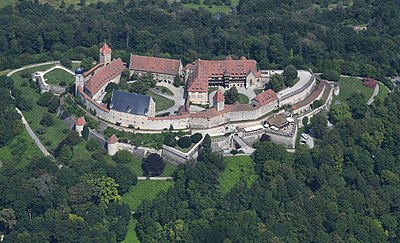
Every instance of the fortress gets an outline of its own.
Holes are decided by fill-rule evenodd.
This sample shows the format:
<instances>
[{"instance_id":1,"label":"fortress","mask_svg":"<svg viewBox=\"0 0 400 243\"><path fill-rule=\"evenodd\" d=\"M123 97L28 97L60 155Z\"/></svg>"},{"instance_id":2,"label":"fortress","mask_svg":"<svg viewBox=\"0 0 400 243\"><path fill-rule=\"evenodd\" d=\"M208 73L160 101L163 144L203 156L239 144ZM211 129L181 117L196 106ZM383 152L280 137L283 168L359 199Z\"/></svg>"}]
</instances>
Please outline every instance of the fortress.
<instances>
[{"instance_id":1,"label":"fortress","mask_svg":"<svg viewBox=\"0 0 400 243\"><path fill-rule=\"evenodd\" d=\"M108 105L101 102L105 94L105 87L112 82L118 84L122 73L126 68L121 59L111 59L111 48L105 44L100 50L100 59L98 64L86 72L80 67L75 70L75 96L81 97L84 105L102 119L119 126L133 128L137 130L160 131L171 128L176 129L188 129L203 133L220 134L233 131L232 126L242 128L251 125L262 124L267 116L278 110L289 108L293 115L307 113L312 102L317 99L324 99L324 104L332 97L332 90L330 85L324 81L319 82L313 72L302 70L298 71L298 82L293 86L276 93L271 88L255 96L248 104L226 104L221 88L239 87L246 89L263 88L273 73L281 73L281 71L258 70L256 61L247 59L243 57L238 60L234 60L229 56L224 60L198 60L183 67L180 60L131 55L129 67L130 74L142 75L150 72L156 81L171 84L176 77L185 80L185 104L177 109L176 114L160 117L155 116L155 103L151 97L122 91L113 91L111 101ZM213 104L208 108L191 112L191 106L197 104L204 105ZM217 87L215 95L209 98L209 87Z\"/></svg>"}]
</instances>

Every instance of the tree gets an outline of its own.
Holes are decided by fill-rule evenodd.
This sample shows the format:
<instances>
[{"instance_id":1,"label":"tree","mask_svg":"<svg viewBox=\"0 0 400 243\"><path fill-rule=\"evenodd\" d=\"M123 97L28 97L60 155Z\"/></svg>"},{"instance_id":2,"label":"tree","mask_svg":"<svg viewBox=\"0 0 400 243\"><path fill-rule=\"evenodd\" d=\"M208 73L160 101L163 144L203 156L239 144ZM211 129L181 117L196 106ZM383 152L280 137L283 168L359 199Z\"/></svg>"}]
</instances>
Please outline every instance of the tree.
<instances>
[{"instance_id":1,"label":"tree","mask_svg":"<svg viewBox=\"0 0 400 243\"><path fill-rule=\"evenodd\" d=\"M164 139L163 143L168 146L173 147L175 147L177 145L176 141L175 134L174 134L170 132L169 132L164 135Z\"/></svg>"},{"instance_id":2,"label":"tree","mask_svg":"<svg viewBox=\"0 0 400 243\"><path fill-rule=\"evenodd\" d=\"M271 141L271 140L270 136L266 134L262 134L262 136L260 138L260 142L267 142Z\"/></svg>"},{"instance_id":3,"label":"tree","mask_svg":"<svg viewBox=\"0 0 400 243\"><path fill-rule=\"evenodd\" d=\"M42 126L49 127L53 125L54 123L53 119L51 115L46 113L46 114L43 115L40 121L40 123Z\"/></svg>"},{"instance_id":4,"label":"tree","mask_svg":"<svg viewBox=\"0 0 400 243\"><path fill-rule=\"evenodd\" d=\"M192 143L196 143L195 144L199 142L202 138L202 134L198 133L194 133L196 134L191 135L191 138L190 136Z\"/></svg>"},{"instance_id":5,"label":"tree","mask_svg":"<svg viewBox=\"0 0 400 243\"><path fill-rule=\"evenodd\" d=\"M119 194L123 195L124 194L129 191L129 189L133 186L137 184L137 176L133 174L129 168L126 165L122 164L116 164L118 165L112 167L112 168L108 169L107 175L115 179L116 183L119 185L118 190Z\"/></svg>"},{"instance_id":6,"label":"tree","mask_svg":"<svg viewBox=\"0 0 400 243\"><path fill-rule=\"evenodd\" d=\"M352 117L350 110L350 107L346 104L338 104L340 105L335 105L331 107L331 109L329 113L329 120L334 124L338 124L346 120L347 119L351 119Z\"/></svg>"},{"instance_id":7,"label":"tree","mask_svg":"<svg viewBox=\"0 0 400 243\"><path fill-rule=\"evenodd\" d=\"M112 159L117 163L120 163L125 164L129 163L133 161L133 156L129 151L125 150L120 150L114 155Z\"/></svg>"},{"instance_id":8,"label":"tree","mask_svg":"<svg viewBox=\"0 0 400 243\"><path fill-rule=\"evenodd\" d=\"M89 132L89 128L85 125L83 128L82 132L81 133L83 139L88 140L90 131Z\"/></svg>"},{"instance_id":9,"label":"tree","mask_svg":"<svg viewBox=\"0 0 400 243\"><path fill-rule=\"evenodd\" d=\"M73 153L72 149L68 144L64 144L61 148L59 155L57 158L60 162L64 164L68 164L72 158L73 157Z\"/></svg>"},{"instance_id":10,"label":"tree","mask_svg":"<svg viewBox=\"0 0 400 243\"><path fill-rule=\"evenodd\" d=\"M102 148L101 144L97 141L93 139L89 140L86 144L86 146L85 146L88 151L92 152L94 151Z\"/></svg>"},{"instance_id":11,"label":"tree","mask_svg":"<svg viewBox=\"0 0 400 243\"><path fill-rule=\"evenodd\" d=\"M165 164L159 154L153 153L143 160L142 167L144 176L157 176L161 175L164 169L165 165Z\"/></svg>"},{"instance_id":12,"label":"tree","mask_svg":"<svg viewBox=\"0 0 400 243\"><path fill-rule=\"evenodd\" d=\"M41 95L38 100L37 103L39 106L48 107L51 103L54 98L53 96L55 96L50 92L46 92L42 94Z\"/></svg>"},{"instance_id":13,"label":"tree","mask_svg":"<svg viewBox=\"0 0 400 243\"><path fill-rule=\"evenodd\" d=\"M210 138L209 134L206 134L203 140L202 145L201 152L201 156L198 157L198 160L203 160L201 161L208 160L210 157L212 152L211 143L211 136Z\"/></svg>"},{"instance_id":14,"label":"tree","mask_svg":"<svg viewBox=\"0 0 400 243\"><path fill-rule=\"evenodd\" d=\"M314 109L316 109L322 106L323 104L321 100L316 100L311 104L311 108Z\"/></svg>"},{"instance_id":15,"label":"tree","mask_svg":"<svg viewBox=\"0 0 400 243\"><path fill-rule=\"evenodd\" d=\"M314 115L311 121L311 124L314 137L319 139L323 138L323 136L326 132L328 128L327 125L327 118L325 113L323 112L317 113L319 114Z\"/></svg>"},{"instance_id":16,"label":"tree","mask_svg":"<svg viewBox=\"0 0 400 243\"><path fill-rule=\"evenodd\" d=\"M338 82L340 78L340 73L338 71L332 70L326 70L321 76L322 79L324 79L332 81Z\"/></svg>"},{"instance_id":17,"label":"tree","mask_svg":"<svg viewBox=\"0 0 400 243\"><path fill-rule=\"evenodd\" d=\"M304 116L302 120L302 122L303 126L307 126L308 124L309 119L308 116Z\"/></svg>"},{"instance_id":18,"label":"tree","mask_svg":"<svg viewBox=\"0 0 400 243\"><path fill-rule=\"evenodd\" d=\"M295 81L298 75L298 72L296 68L292 65L289 65L285 67L282 74L286 87L290 87L294 85L295 83Z\"/></svg>"},{"instance_id":19,"label":"tree","mask_svg":"<svg viewBox=\"0 0 400 243\"><path fill-rule=\"evenodd\" d=\"M78 132L77 131L71 130L66 137L66 139L65 139L67 143L73 146L79 143L80 141L80 137Z\"/></svg>"},{"instance_id":20,"label":"tree","mask_svg":"<svg viewBox=\"0 0 400 243\"><path fill-rule=\"evenodd\" d=\"M14 228L17 223L16 217L14 209L10 208L2 208L4 209L0 210L0 223L2 223L3 224L5 228L9 229L9 230Z\"/></svg>"},{"instance_id":21,"label":"tree","mask_svg":"<svg viewBox=\"0 0 400 243\"><path fill-rule=\"evenodd\" d=\"M72 69L72 61L70 59L66 58L62 58L60 61L60 64L66 67L67 68Z\"/></svg>"},{"instance_id":22,"label":"tree","mask_svg":"<svg viewBox=\"0 0 400 243\"><path fill-rule=\"evenodd\" d=\"M12 78L5 76L0 76L0 88L6 88L4 89L12 90L14 87L14 82Z\"/></svg>"},{"instance_id":23,"label":"tree","mask_svg":"<svg viewBox=\"0 0 400 243\"><path fill-rule=\"evenodd\" d=\"M176 87L180 87L181 84L181 80L178 74L177 74L174 79L173 85Z\"/></svg>"},{"instance_id":24,"label":"tree","mask_svg":"<svg viewBox=\"0 0 400 243\"><path fill-rule=\"evenodd\" d=\"M97 203L103 202L107 204L120 201L121 197L118 193L118 188L120 186L116 183L114 179L110 177L102 176L102 177L89 180L88 183L93 186L94 186L94 195L97 199Z\"/></svg>"},{"instance_id":25,"label":"tree","mask_svg":"<svg viewBox=\"0 0 400 243\"><path fill-rule=\"evenodd\" d=\"M179 147L184 148L189 148L191 146L192 142L190 137L188 136L184 136L180 138L179 139L177 143Z\"/></svg>"},{"instance_id":26,"label":"tree","mask_svg":"<svg viewBox=\"0 0 400 243\"><path fill-rule=\"evenodd\" d=\"M276 92L281 91L284 87L284 81L283 76L278 74L273 74L270 79L269 84L272 90Z\"/></svg>"},{"instance_id":27,"label":"tree","mask_svg":"<svg viewBox=\"0 0 400 243\"><path fill-rule=\"evenodd\" d=\"M225 104L233 104L238 101L239 101L239 95L238 91L236 87L232 87L232 88L225 92L224 94L225 100Z\"/></svg>"}]
</instances>

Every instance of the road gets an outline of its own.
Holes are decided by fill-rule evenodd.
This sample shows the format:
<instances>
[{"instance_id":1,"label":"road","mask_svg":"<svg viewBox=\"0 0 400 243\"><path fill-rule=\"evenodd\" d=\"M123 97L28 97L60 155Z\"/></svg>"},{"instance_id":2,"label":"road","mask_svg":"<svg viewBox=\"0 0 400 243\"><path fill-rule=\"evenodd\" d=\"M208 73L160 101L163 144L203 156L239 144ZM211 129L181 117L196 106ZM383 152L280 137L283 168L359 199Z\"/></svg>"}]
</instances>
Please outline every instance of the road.
<instances>
[{"instance_id":1,"label":"road","mask_svg":"<svg viewBox=\"0 0 400 243\"><path fill-rule=\"evenodd\" d=\"M369 106L374 100L374 98L378 95L379 91L379 86L380 86L378 82L375 87L374 91L372 95L369 99L367 103Z\"/></svg>"},{"instance_id":2,"label":"road","mask_svg":"<svg viewBox=\"0 0 400 243\"><path fill-rule=\"evenodd\" d=\"M137 176L138 180L153 180L162 181L171 180L174 178L172 177L150 177L138 176L138 178Z\"/></svg>"},{"instance_id":3,"label":"road","mask_svg":"<svg viewBox=\"0 0 400 243\"><path fill-rule=\"evenodd\" d=\"M19 72L23 70L35 67L42 66L44 65L55 64L59 63L59 61L51 61L53 62L48 62L36 64L33 64L25 66L22 67L11 71L7 74L7 77L9 77L17 72Z\"/></svg>"},{"instance_id":4,"label":"road","mask_svg":"<svg viewBox=\"0 0 400 243\"><path fill-rule=\"evenodd\" d=\"M35 142L35 143L41 151L45 156L52 156L47 150L45 146L44 146L36 135L33 131L28 123L25 118L21 111L17 108L15 108L17 112L21 115L21 119L23 123L24 124L27 131L30 136Z\"/></svg>"}]
</instances>

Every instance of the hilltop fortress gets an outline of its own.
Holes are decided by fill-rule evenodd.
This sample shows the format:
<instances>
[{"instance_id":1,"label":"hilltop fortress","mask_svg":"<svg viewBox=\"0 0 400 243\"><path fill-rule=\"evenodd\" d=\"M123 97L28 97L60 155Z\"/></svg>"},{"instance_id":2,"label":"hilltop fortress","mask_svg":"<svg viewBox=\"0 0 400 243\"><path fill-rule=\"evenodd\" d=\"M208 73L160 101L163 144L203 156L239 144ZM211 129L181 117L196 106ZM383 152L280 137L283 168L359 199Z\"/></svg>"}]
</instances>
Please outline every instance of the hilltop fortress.
<instances>
[{"instance_id":1,"label":"hilltop fortress","mask_svg":"<svg viewBox=\"0 0 400 243\"><path fill-rule=\"evenodd\" d=\"M256 96L247 104L226 104L221 88L239 87L246 89L261 89L268 82L271 75L283 71L258 70L256 61L242 57L238 60L234 60L229 56L224 60L203 60L199 59L183 67L180 60L131 55L129 66L130 74L142 75L150 72L156 81L163 83L172 83L177 76L185 81L184 105L180 107L174 114L161 117L156 117L154 101L151 97L122 91L113 91L111 102L103 105L101 101L105 94L105 88L110 82L118 83L126 65L119 59L111 59L112 50L105 44L100 50L100 59L98 64L86 72L81 68L77 68L75 72L75 95L80 97L88 110L95 111L96 115L102 119L114 124L139 130L159 131L171 128L211 131L220 134L233 130L226 127L231 124L244 127L248 124L261 124L263 119L275 111L289 108L290 112L295 115L303 116L311 110L310 105L314 100L322 99L324 104L331 100L332 94L332 87L326 81L318 81L315 75L310 71L298 70L298 80L295 85L276 93L270 89L264 91ZM191 111L191 105L209 105L211 106L199 111ZM209 87L217 87L214 97L209 97Z\"/></svg>"}]
</instances>

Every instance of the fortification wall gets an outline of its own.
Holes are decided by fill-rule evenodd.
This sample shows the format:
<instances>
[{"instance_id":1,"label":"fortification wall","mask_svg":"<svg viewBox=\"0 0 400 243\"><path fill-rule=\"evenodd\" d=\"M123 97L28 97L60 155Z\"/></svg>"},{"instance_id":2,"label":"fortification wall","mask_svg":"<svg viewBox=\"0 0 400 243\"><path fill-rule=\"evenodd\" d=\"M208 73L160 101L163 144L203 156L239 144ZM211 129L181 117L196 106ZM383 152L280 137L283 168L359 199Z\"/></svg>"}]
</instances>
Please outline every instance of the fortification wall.
<instances>
[{"instance_id":1,"label":"fortification wall","mask_svg":"<svg viewBox=\"0 0 400 243\"><path fill-rule=\"evenodd\" d=\"M162 151L163 150L157 150L152 148L142 147L137 147L133 145L125 143L117 142L118 143L111 144L107 144L107 150L109 155L112 156L116 153L121 150L126 150L130 152L136 156L140 158L144 158L145 157L149 154L151 153L155 153L161 155Z\"/></svg>"},{"instance_id":2,"label":"fortification wall","mask_svg":"<svg viewBox=\"0 0 400 243\"><path fill-rule=\"evenodd\" d=\"M219 137L212 137L211 140L211 148L213 152L219 152L225 150L229 150L235 148L233 147L232 138L229 136L223 136Z\"/></svg>"},{"instance_id":3,"label":"fortification wall","mask_svg":"<svg viewBox=\"0 0 400 243\"><path fill-rule=\"evenodd\" d=\"M162 153L161 155L163 159L164 160L178 166L179 165L187 163L190 160L197 159L197 158L199 154L199 148L203 141L204 137L203 138L203 139L196 144L189 152L185 153L177 149L164 145L163 146Z\"/></svg>"},{"instance_id":4,"label":"fortification wall","mask_svg":"<svg viewBox=\"0 0 400 243\"><path fill-rule=\"evenodd\" d=\"M313 74L306 84L299 89L294 91L293 92L281 97L279 101L279 107L281 107L285 105L291 105L296 103L300 101L305 99L306 97L310 95L316 84L316 79L314 75Z\"/></svg>"}]
</instances>

